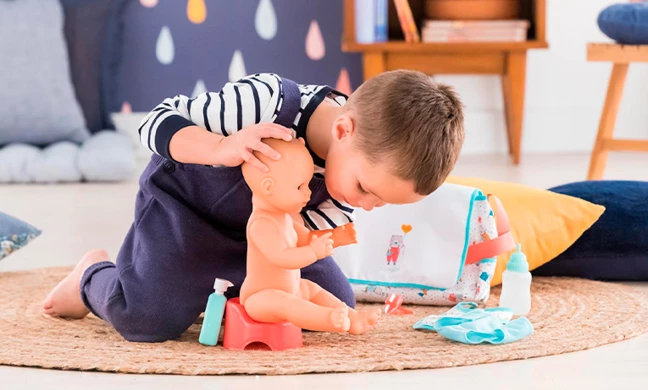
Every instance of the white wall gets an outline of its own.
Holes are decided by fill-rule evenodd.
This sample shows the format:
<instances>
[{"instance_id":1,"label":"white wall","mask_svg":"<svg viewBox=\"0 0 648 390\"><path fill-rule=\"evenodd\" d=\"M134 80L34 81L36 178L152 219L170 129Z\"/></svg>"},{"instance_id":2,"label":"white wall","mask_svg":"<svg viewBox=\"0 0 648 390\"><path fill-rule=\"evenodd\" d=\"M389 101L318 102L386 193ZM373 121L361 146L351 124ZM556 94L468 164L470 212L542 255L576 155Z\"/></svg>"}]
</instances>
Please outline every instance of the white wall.
<instances>
[{"instance_id":1,"label":"white wall","mask_svg":"<svg viewBox=\"0 0 648 390\"><path fill-rule=\"evenodd\" d=\"M591 42L606 42L611 41L601 33L596 23L598 13L614 0L547 0L547 37L549 49L528 51L527 62L526 102L523 135L522 153L553 152L590 152L594 141L611 69L611 65L607 63L586 61L586 43ZM466 106L467 137L463 154L505 153L507 149L500 80L497 76L448 76L437 76L437 79L454 85L462 96ZM614 136L648 138L648 64L635 64L630 67Z\"/></svg>"}]
</instances>

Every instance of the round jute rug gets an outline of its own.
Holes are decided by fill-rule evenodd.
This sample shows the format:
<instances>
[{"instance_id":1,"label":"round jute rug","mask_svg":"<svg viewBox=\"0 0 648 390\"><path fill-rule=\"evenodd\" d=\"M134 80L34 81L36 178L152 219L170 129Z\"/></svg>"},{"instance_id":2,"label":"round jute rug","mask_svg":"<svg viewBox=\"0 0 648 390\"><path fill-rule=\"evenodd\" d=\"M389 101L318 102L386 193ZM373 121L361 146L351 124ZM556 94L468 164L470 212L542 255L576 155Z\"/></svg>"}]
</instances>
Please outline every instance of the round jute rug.
<instances>
[{"instance_id":1,"label":"round jute rug","mask_svg":"<svg viewBox=\"0 0 648 390\"><path fill-rule=\"evenodd\" d=\"M359 336L304 332L304 348L283 352L257 351L231 351L216 347L207 347L198 343L200 325L194 325L178 340L157 344L127 343L107 324L93 316L74 321L51 318L41 314L41 302L51 288L69 272L69 267L12 273L0 273L0 364L76 370L93 370L113 372L197 375L214 374L266 374L271 375L334 372L352 372L433 368L470 365L551 355L587 349L633 337L648 331L648 300L645 295L633 289L619 285L574 279L548 278L535 278L533 282L533 309L528 317L536 329L534 334L520 341L500 346L486 345L471 346L450 341L435 333L413 330L412 324L428 314L445 312L448 308L412 307L415 315L399 316L384 316L377 327L370 334ZM499 297L499 289L494 289L488 306L495 306Z\"/></svg>"}]
</instances>

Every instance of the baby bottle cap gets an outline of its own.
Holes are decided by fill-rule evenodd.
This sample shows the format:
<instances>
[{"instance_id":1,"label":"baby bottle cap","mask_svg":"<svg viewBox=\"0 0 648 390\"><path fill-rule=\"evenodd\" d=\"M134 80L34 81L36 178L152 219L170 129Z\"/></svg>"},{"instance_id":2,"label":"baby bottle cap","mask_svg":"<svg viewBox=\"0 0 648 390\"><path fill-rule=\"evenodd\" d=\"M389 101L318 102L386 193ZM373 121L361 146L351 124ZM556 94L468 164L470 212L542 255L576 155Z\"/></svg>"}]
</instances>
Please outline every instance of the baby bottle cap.
<instances>
[{"instance_id":1,"label":"baby bottle cap","mask_svg":"<svg viewBox=\"0 0 648 390\"><path fill-rule=\"evenodd\" d=\"M529 272L529 266L525 254L521 250L521 244L518 244L517 251L512 254L507 264L506 269L513 272Z\"/></svg>"},{"instance_id":2,"label":"baby bottle cap","mask_svg":"<svg viewBox=\"0 0 648 390\"><path fill-rule=\"evenodd\" d=\"M233 285L230 281L223 279L216 278L214 284L214 290L220 292L224 293L228 288L233 286Z\"/></svg>"}]
</instances>

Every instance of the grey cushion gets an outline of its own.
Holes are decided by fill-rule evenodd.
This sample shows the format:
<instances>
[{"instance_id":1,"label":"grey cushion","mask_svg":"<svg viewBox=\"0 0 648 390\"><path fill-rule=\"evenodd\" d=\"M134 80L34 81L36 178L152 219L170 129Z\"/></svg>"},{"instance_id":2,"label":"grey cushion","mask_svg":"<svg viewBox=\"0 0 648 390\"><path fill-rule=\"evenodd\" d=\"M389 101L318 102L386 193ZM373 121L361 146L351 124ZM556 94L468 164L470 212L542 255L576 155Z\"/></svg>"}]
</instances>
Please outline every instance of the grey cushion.
<instances>
[{"instance_id":1,"label":"grey cushion","mask_svg":"<svg viewBox=\"0 0 648 390\"><path fill-rule=\"evenodd\" d=\"M77 165L78 146L68 141L64 141L54 144L42 150L34 146L25 144L12 144L0 150L0 183L43 183L66 182L78 182L82 177Z\"/></svg>"},{"instance_id":2,"label":"grey cushion","mask_svg":"<svg viewBox=\"0 0 648 390\"><path fill-rule=\"evenodd\" d=\"M17 142L39 145L44 145L59 141L81 142L89 137L82 112L76 98L70 77L67 49L63 34L63 15L61 6L58 0L15 0L11 1L0 1L0 52L3 56L0 65L0 145Z\"/></svg>"},{"instance_id":3,"label":"grey cushion","mask_svg":"<svg viewBox=\"0 0 648 390\"><path fill-rule=\"evenodd\" d=\"M119 181L129 179L135 171L136 165L133 148L128 136L108 130L95 134L80 146L66 141L59 142L42 149L27 144L13 144L0 149L0 183L53 183L87 181Z\"/></svg>"},{"instance_id":4,"label":"grey cushion","mask_svg":"<svg viewBox=\"0 0 648 390\"><path fill-rule=\"evenodd\" d=\"M83 144L79 154L78 165L84 178L89 181L118 181L128 179L134 172L136 168L133 146L129 138L123 134L112 131L103 131L96 134Z\"/></svg>"}]
</instances>

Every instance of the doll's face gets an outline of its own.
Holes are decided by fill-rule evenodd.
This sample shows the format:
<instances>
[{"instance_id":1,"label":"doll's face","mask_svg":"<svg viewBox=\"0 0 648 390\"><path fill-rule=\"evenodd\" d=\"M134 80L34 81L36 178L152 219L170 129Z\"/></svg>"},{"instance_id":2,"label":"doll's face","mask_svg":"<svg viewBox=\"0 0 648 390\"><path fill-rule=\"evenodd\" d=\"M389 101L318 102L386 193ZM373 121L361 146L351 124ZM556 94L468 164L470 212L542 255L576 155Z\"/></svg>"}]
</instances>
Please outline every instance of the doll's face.
<instances>
[{"instance_id":1,"label":"doll's face","mask_svg":"<svg viewBox=\"0 0 648 390\"><path fill-rule=\"evenodd\" d=\"M311 191L309 187L309 183L313 174L312 159L310 170L298 165L289 166L286 162L279 163L285 166L285 170L280 170L274 169L274 176L273 173L273 168L270 168L270 175L274 180L274 187L271 192L267 197L269 202L278 209L292 214L300 212L306 205L310 199ZM307 164L307 161L302 162Z\"/></svg>"},{"instance_id":2,"label":"doll's face","mask_svg":"<svg viewBox=\"0 0 648 390\"><path fill-rule=\"evenodd\" d=\"M243 164L243 174L255 197L263 201L265 205L279 211L294 214L300 212L310 199L311 194L309 184L314 172L314 163L302 140L293 139L289 142L271 139L267 139L263 141L280 153L281 157L278 161L271 160L262 156L256 155L269 168L269 172L265 173L247 164Z\"/></svg>"}]
</instances>

